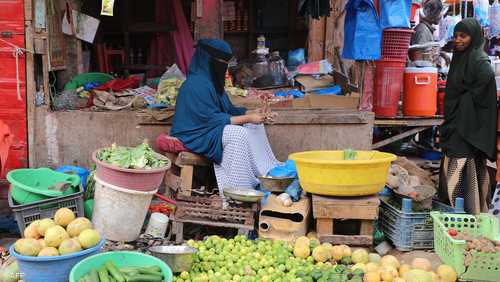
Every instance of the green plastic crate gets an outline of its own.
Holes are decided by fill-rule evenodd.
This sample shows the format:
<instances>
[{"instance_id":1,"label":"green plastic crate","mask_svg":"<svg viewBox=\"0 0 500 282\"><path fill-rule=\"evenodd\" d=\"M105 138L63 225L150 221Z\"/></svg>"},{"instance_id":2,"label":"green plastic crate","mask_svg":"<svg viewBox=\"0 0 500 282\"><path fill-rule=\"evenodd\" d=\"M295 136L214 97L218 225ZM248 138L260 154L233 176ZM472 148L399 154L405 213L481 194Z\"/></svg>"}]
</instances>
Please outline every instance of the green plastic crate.
<instances>
[{"instance_id":1,"label":"green plastic crate","mask_svg":"<svg viewBox=\"0 0 500 282\"><path fill-rule=\"evenodd\" d=\"M489 214L481 214L476 216L463 214L452 214L436 212L431 212L431 216L434 224L434 249L444 263L453 267L457 273L461 281L481 281L496 282L500 281L500 254L494 253L482 253L473 251L470 265L466 268L464 264L466 241L453 239L448 233L448 228L453 228L460 232L466 232L473 236L484 236L491 240L500 241L499 223L497 218Z\"/></svg>"}]
</instances>

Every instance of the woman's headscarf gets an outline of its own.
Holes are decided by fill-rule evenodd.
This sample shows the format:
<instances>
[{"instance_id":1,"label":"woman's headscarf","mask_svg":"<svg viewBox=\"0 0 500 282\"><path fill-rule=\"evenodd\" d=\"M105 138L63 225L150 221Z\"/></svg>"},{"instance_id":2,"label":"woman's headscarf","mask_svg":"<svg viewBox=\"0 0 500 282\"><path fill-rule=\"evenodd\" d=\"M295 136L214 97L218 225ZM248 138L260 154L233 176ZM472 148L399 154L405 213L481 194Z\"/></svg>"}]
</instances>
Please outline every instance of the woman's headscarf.
<instances>
[{"instance_id":1,"label":"woman's headscarf","mask_svg":"<svg viewBox=\"0 0 500 282\"><path fill-rule=\"evenodd\" d=\"M479 150L491 160L496 159L496 124L497 118L496 95L496 86L495 77L487 55L484 51L484 36L479 22L472 18L466 18L456 25L454 31L465 33L471 37L471 44L467 49L461 52L457 51L454 52L448 75L444 105L445 109L445 122L441 128L442 140L442 147L449 157L467 157Z\"/></svg>"},{"instance_id":2,"label":"woman's headscarf","mask_svg":"<svg viewBox=\"0 0 500 282\"><path fill-rule=\"evenodd\" d=\"M224 127L231 123L230 117L244 114L247 109L234 107L224 89L224 81L227 65L219 60L228 61L232 56L231 48L228 43L222 40L214 39L203 39L198 42L196 50L190 65L187 78L181 87L176 102L176 106L171 135L180 139L190 151L205 156L216 163L220 163L222 159L222 136Z\"/></svg>"}]
</instances>

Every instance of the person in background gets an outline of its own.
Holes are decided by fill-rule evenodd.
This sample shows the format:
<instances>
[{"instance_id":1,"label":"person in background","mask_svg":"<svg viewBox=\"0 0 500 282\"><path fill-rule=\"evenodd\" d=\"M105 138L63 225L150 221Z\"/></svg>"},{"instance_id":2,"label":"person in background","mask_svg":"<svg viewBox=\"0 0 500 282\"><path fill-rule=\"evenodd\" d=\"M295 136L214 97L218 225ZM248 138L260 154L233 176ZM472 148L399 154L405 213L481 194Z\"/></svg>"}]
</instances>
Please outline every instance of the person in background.
<instances>
[{"instance_id":1,"label":"person in background","mask_svg":"<svg viewBox=\"0 0 500 282\"><path fill-rule=\"evenodd\" d=\"M439 24L442 16L443 7L442 0L423 0L423 7L422 11L420 15L420 23L416 26L414 30L415 32L412 36L410 44L411 45L423 44L435 41L433 36L435 29L433 26Z\"/></svg>"},{"instance_id":2,"label":"person in background","mask_svg":"<svg viewBox=\"0 0 500 282\"><path fill-rule=\"evenodd\" d=\"M484 38L482 29L478 21L472 18L466 18L456 25L454 31L454 52L449 71L445 93L444 104L444 122L441 128L441 145L444 154L441 169L439 192L440 198L450 201L453 206L457 197L464 198L466 213L477 214L483 212L488 212L490 195L490 177L486 164L487 159L494 161L496 157L496 139L497 117L496 90L495 76L487 55L484 51Z\"/></svg>"},{"instance_id":3,"label":"person in background","mask_svg":"<svg viewBox=\"0 0 500 282\"><path fill-rule=\"evenodd\" d=\"M204 39L199 41L188 72L187 78L181 87L176 102L175 114L171 131L171 135L181 140L186 148L192 152L206 157L214 163L214 168L220 195L223 196L223 189L228 187L237 188L255 188L259 183L257 176L266 175L269 170L280 164L275 157L269 144L263 124L269 113L267 108L250 111L244 108L238 108L233 105L224 89L226 72L228 68L228 63L233 56L229 44L222 40L214 39Z\"/></svg>"}]
</instances>

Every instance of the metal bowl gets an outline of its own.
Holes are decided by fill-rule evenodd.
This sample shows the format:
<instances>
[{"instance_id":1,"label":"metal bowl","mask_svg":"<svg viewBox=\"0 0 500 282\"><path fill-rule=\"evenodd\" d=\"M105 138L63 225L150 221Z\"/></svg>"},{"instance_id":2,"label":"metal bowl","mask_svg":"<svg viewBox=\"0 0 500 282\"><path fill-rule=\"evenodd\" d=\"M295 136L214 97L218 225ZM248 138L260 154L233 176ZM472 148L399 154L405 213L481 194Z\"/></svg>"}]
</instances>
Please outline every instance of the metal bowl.
<instances>
[{"instance_id":1,"label":"metal bowl","mask_svg":"<svg viewBox=\"0 0 500 282\"><path fill-rule=\"evenodd\" d=\"M193 263L194 255L198 250L194 248L187 246L155 246L148 249L151 254L156 257L167 263L174 273L179 273L185 271L190 272Z\"/></svg>"},{"instance_id":2,"label":"metal bowl","mask_svg":"<svg viewBox=\"0 0 500 282\"><path fill-rule=\"evenodd\" d=\"M293 177L277 177L265 176L261 176L257 178L259 178L261 186L266 190L272 192L284 192L285 189L292 183L295 178Z\"/></svg>"},{"instance_id":3,"label":"metal bowl","mask_svg":"<svg viewBox=\"0 0 500 282\"><path fill-rule=\"evenodd\" d=\"M248 188L224 188L223 191L225 196L226 196L234 200L244 202L257 202L261 200L263 198L264 194L263 192Z\"/></svg>"}]
</instances>

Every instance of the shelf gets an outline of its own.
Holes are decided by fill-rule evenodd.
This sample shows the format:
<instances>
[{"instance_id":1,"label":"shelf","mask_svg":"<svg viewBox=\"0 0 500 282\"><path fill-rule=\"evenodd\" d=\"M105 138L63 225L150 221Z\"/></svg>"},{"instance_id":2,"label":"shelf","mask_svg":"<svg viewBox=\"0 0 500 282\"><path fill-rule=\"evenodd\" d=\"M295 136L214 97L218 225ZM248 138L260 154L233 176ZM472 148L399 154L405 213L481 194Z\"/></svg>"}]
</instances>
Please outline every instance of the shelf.
<instances>
[{"instance_id":1,"label":"shelf","mask_svg":"<svg viewBox=\"0 0 500 282\"><path fill-rule=\"evenodd\" d=\"M176 29L172 26L160 26L159 24L153 23L137 23L133 24L128 27L128 31L130 33L164 33L173 31Z\"/></svg>"},{"instance_id":2,"label":"shelf","mask_svg":"<svg viewBox=\"0 0 500 282\"><path fill-rule=\"evenodd\" d=\"M249 31L224 31L224 35L245 35L249 34Z\"/></svg>"},{"instance_id":3,"label":"shelf","mask_svg":"<svg viewBox=\"0 0 500 282\"><path fill-rule=\"evenodd\" d=\"M142 70L146 71L155 70L166 70L167 66L155 65L137 64L133 64L131 65L124 65L118 68L121 68L119 69L134 70Z\"/></svg>"}]
</instances>

